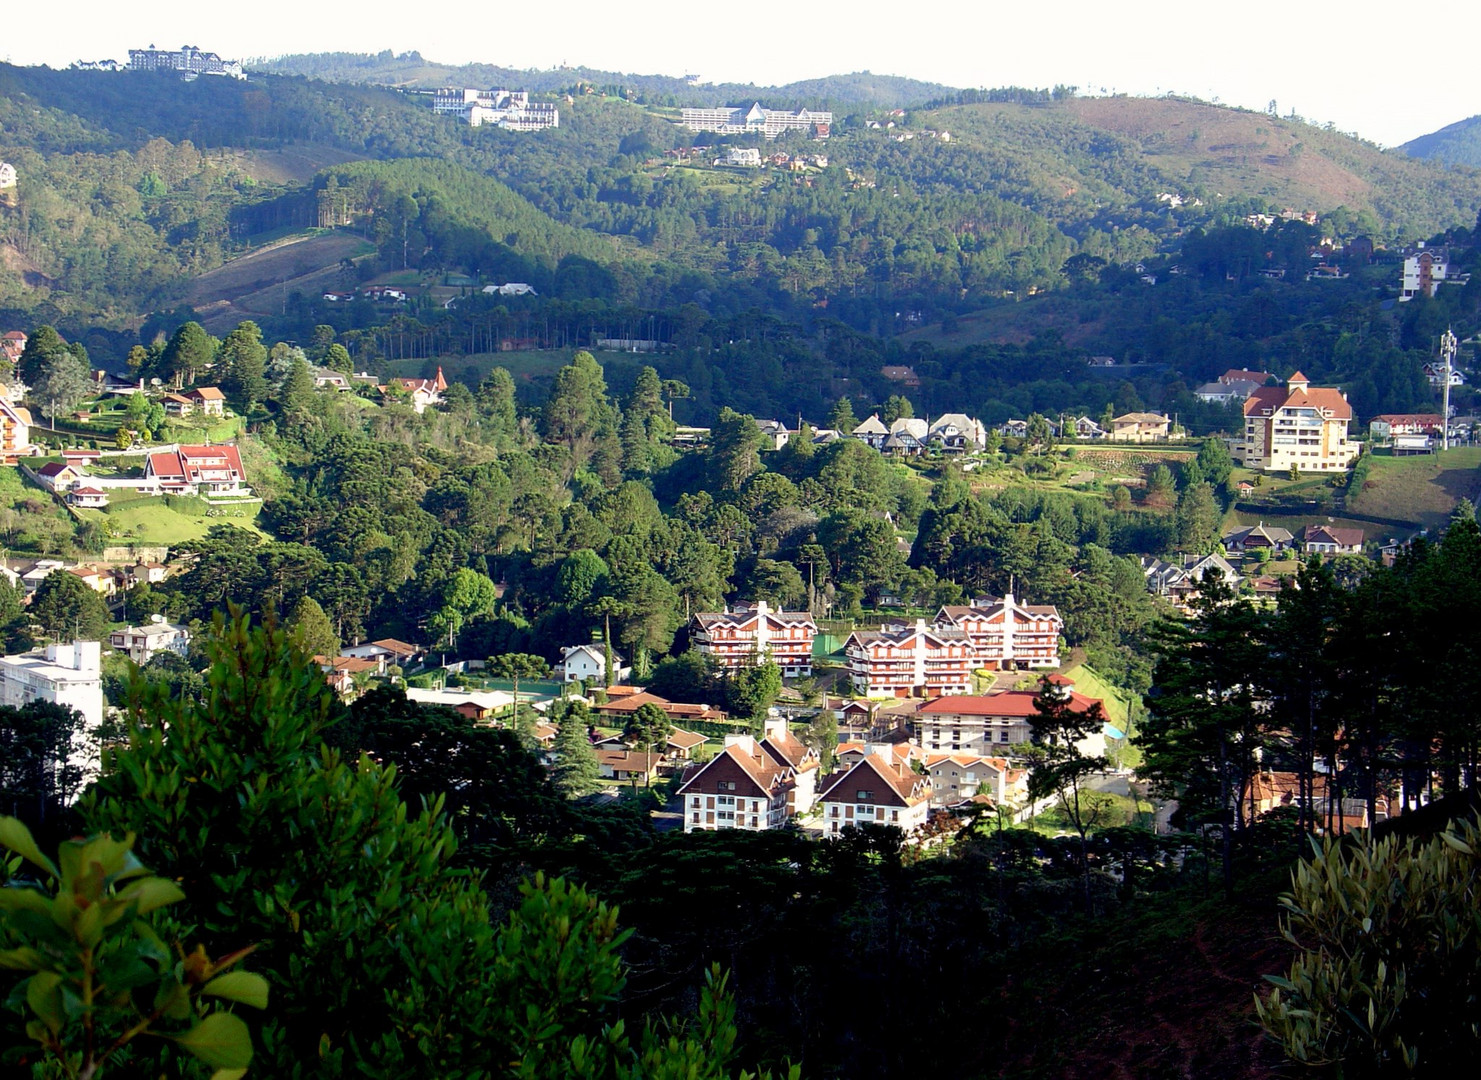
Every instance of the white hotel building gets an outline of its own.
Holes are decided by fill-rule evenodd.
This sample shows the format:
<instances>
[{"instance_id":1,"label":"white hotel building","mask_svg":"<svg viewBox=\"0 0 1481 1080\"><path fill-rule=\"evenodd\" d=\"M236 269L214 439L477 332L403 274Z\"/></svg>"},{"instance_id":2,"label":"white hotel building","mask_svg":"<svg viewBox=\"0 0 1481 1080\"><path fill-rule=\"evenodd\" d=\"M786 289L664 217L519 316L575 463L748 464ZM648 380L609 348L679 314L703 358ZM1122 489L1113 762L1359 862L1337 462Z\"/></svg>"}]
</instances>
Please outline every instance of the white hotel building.
<instances>
[{"instance_id":1,"label":"white hotel building","mask_svg":"<svg viewBox=\"0 0 1481 1080\"><path fill-rule=\"evenodd\" d=\"M701 108L683 108L681 123L691 131L724 134L762 134L768 139L773 139L786 132L799 131L821 137L828 133L832 122L832 112L801 109L795 111L766 109L756 103L748 110L739 107Z\"/></svg>"},{"instance_id":2,"label":"white hotel building","mask_svg":"<svg viewBox=\"0 0 1481 1080\"><path fill-rule=\"evenodd\" d=\"M535 131L559 126L559 110L554 104L529 102L528 91L482 90L467 88L442 88L433 95L433 111L438 114L455 116L475 127L490 125L513 131Z\"/></svg>"}]
</instances>

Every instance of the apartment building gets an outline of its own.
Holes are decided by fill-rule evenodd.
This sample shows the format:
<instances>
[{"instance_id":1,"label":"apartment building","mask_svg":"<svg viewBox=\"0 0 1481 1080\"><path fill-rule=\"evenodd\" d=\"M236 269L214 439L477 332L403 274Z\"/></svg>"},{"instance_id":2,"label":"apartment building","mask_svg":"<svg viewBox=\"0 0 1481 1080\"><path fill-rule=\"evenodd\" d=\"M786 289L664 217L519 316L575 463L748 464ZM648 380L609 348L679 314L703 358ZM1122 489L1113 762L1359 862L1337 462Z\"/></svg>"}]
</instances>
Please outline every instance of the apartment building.
<instances>
[{"instance_id":1,"label":"apartment building","mask_svg":"<svg viewBox=\"0 0 1481 1080\"><path fill-rule=\"evenodd\" d=\"M1247 467L1282 473L1294 468L1302 472L1322 472L1347 469L1360 452L1358 444L1348 438L1348 427L1354 416L1344 393L1335 388L1311 387L1304 374L1297 372L1282 386L1258 388L1244 403L1245 428L1243 441L1232 446L1234 458Z\"/></svg>"},{"instance_id":2,"label":"apartment building","mask_svg":"<svg viewBox=\"0 0 1481 1080\"><path fill-rule=\"evenodd\" d=\"M681 124L692 131L725 134L761 134L768 139L773 139L786 132L799 131L818 137L824 137L830 128L832 121L832 112L801 109L795 111L765 109L757 102L749 110L738 107L700 108L683 108Z\"/></svg>"},{"instance_id":3,"label":"apartment building","mask_svg":"<svg viewBox=\"0 0 1481 1080\"><path fill-rule=\"evenodd\" d=\"M1059 637L1063 629L1063 620L1053 605L1029 605L1018 602L1011 592L999 599L989 597L975 599L967 606L942 606L932 624L939 629L958 629L964 631L978 653L976 667L992 670L1037 669L1057 668L1060 664Z\"/></svg>"},{"instance_id":4,"label":"apartment building","mask_svg":"<svg viewBox=\"0 0 1481 1080\"><path fill-rule=\"evenodd\" d=\"M178 73L189 79L204 75L246 79L240 60L224 60L216 53L202 50L195 46L187 45L177 50L159 50L152 45L147 49L129 49L129 70L136 71Z\"/></svg>"},{"instance_id":5,"label":"apartment building","mask_svg":"<svg viewBox=\"0 0 1481 1080\"><path fill-rule=\"evenodd\" d=\"M30 445L30 431L33 421L28 409L11 403L0 396L0 462L14 464L18 455L27 451Z\"/></svg>"},{"instance_id":6,"label":"apartment building","mask_svg":"<svg viewBox=\"0 0 1481 1080\"><path fill-rule=\"evenodd\" d=\"M916 772L909 763L884 754L871 754L836 776L828 785L820 798L824 837L837 838L846 827L870 824L891 826L909 832L924 826L929 816L932 786L929 778Z\"/></svg>"},{"instance_id":7,"label":"apartment building","mask_svg":"<svg viewBox=\"0 0 1481 1080\"><path fill-rule=\"evenodd\" d=\"M706 764L693 770L678 791L683 808L685 832L710 831L729 828L756 831L780 827L787 820L789 797L795 784L795 772L789 764L779 761L751 736L727 736L724 748Z\"/></svg>"},{"instance_id":8,"label":"apartment building","mask_svg":"<svg viewBox=\"0 0 1481 1080\"><path fill-rule=\"evenodd\" d=\"M818 628L810 613L773 610L765 600L740 604L732 610L718 613L700 613L694 616L690 637L697 648L715 659L721 667L733 669L770 659L778 665L785 677L804 677L812 674L812 647Z\"/></svg>"},{"instance_id":9,"label":"apartment building","mask_svg":"<svg viewBox=\"0 0 1481 1080\"><path fill-rule=\"evenodd\" d=\"M104 704L101 686L101 643L96 641L77 641L66 644L49 644L43 651L0 657L0 705L19 707L33 701L44 701L72 709L81 715L89 729L99 726L104 720Z\"/></svg>"},{"instance_id":10,"label":"apartment building","mask_svg":"<svg viewBox=\"0 0 1481 1080\"><path fill-rule=\"evenodd\" d=\"M1422 250L1406 258L1403 268L1400 302L1406 302L1421 294L1432 298L1439 286L1447 281L1449 269L1448 253L1441 249Z\"/></svg>"},{"instance_id":11,"label":"apartment building","mask_svg":"<svg viewBox=\"0 0 1481 1080\"><path fill-rule=\"evenodd\" d=\"M870 631L854 631L844 644L848 667L855 692L867 696L939 696L945 694L964 694L970 691L972 674L978 665L978 652L963 629L931 627L922 618L911 625L893 625Z\"/></svg>"},{"instance_id":12,"label":"apartment building","mask_svg":"<svg viewBox=\"0 0 1481 1080\"><path fill-rule=\"evenodd\" d=\"M984 757L1003 754L1008 747L1028 742L1032 733L1031 720L1036 714L1037 691L1006 691L982 695L964 695L938 698L923 705L915 716L916 738L925 752L966 753ZM1062 686L1061 691L1068 694L1073 712L1085 712L1097 705L1099 701Z\"/></svg>"}]
</instances>

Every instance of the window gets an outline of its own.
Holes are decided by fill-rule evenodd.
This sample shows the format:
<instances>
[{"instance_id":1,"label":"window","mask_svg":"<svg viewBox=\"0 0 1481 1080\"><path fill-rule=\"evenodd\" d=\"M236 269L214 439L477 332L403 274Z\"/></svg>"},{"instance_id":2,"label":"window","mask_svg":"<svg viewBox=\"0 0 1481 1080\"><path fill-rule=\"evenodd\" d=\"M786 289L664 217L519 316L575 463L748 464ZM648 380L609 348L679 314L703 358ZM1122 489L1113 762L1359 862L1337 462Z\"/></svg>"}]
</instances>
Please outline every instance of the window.
<instances>
[{"instance_id":1,"label":"window","mask_svg":"<svg viewBox=\"0 0 1481 1080\"><path fill-rule=\"evenodd\" d=\"M859 790L857 793L857 801L866 802L872 800L872 792L868 790Z\"/></svg>"},{"instance_id":2,"label":"window","mask_svg":"<svg viewBox=\"0 0 1481 1080\"><path fill-rule=\"evenodd\" d=\"M898 823L900 818L898 810L893 810L891 819L893 823Z\"/></svg>"},{"instance_id":3,"label":"window","mask_svg":"<svg viewBox=\"0 0 1481 1080\"><path fill-rule=\"evenodd\" d=\"M839 807L836 805L832 805L830 808L830 817L837 818L839 815Z\"/></svg>"},{"instance_id":4,"label":"window","mask_svg":"<svg viewBox=\"0 0 1481 1080\"><path fill-rule=\"evenodd\" d=\"M692 815L691 819L693 823L698 823L700 819L699 811L695 811Z\"/></svg>"}]
</instances>

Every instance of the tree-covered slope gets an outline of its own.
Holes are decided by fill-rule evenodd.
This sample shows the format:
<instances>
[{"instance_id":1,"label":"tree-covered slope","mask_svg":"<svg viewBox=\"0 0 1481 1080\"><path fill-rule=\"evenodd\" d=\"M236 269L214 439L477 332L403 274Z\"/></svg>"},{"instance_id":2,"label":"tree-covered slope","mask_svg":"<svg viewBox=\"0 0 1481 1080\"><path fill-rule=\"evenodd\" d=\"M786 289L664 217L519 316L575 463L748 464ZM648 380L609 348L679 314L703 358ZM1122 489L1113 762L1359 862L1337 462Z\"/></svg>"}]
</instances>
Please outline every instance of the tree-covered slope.
<instances>
[{"instance_id":1,"label":"tree-covered slope","mask_svg":"<svg viewBox=\"0 0 1481 1080\"><path fill-rule=\"evenodd\" d=\"M1402 145L1399 149L1413 157L1473 168L1481 168L1481 114L1456 122L1429 134L1421 136Z\"/></svg>"}]
</instances>

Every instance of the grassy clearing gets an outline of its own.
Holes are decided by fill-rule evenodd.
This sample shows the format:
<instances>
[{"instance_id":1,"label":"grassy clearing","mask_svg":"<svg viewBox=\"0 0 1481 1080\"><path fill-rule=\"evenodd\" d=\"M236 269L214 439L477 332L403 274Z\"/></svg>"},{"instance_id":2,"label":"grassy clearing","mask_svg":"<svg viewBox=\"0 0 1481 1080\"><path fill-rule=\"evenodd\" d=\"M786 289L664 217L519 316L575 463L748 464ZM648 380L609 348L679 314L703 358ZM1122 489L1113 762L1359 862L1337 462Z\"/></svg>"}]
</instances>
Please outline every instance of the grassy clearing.
<instances>
[{"instance_id":1,"label":"grassy clearing","mask_svg":"<svg viewBox=\"0 0 1481 1080\"><path fill-rule=\"evenodd\" d=\"M246 529L259 535L265 535L255 522L261 503L246 503L230 510L240 509L244 516L206 517L204 502L198 511L183 500L179 508L166 504L164 499L152 497L112 499L107 510L78 510L79 519L101 522L110 520L122 539L137 543L172 545L202 537L213 526L223 524Z\"/></svg>"},{"instance_id":2,"label":"grassy clearing","mask_svg":"<svg viewBox=\"0 0 1481 1080\"><path fill-rule=\"evenodd\" d=\"M1481 493L1481 447L1463 447L1432 455L1405 457L1374 456L1362 490L1348 499L1348 508L1358 513L1409 521L1428 527L1441 526L1461 498L1469 498L1474 502Z\"/></svg>"},{"instance_id":3,"label":"grassy clearing","mask_svg":"<svg viewBox=\"0 0 1481 1080\"><path fill-rule=\"evenodd\" d=\"M1106 808L1100 816L1097 828L1104 828L1137 824L1151 829L1154 819L1153 805L1146 801L1112 793L1095 792L1091 793L1081 792L1082 806L1087 806L1087 799L1105 800ZM1023 824L1042 834L1049 836L1074 833L1073 825L1063 810L1056 806L1049 808Z\"/></svg>"}]
</instances>

